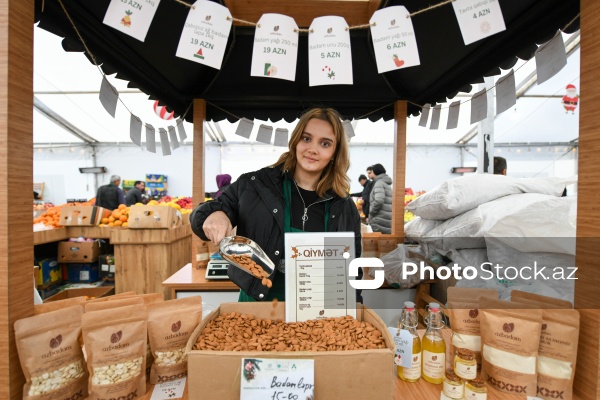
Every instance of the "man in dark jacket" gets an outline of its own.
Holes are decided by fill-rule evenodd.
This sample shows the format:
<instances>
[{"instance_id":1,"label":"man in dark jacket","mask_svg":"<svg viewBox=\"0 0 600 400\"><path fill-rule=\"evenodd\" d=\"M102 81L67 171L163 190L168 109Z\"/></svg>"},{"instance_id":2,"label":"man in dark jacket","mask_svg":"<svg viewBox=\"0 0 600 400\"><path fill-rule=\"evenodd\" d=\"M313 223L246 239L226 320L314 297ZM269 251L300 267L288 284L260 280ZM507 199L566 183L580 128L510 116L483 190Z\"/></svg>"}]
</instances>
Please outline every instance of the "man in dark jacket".
<instances>
[{"instance_id":1,"label":"man in dark jacket","mask_svg":"<svg viewBox=\"0 0 600 400\"><path fill-rule=\"evenodd\" d=\"M363 192L353 193L350 195L354 197L359 197L363 199L362 211L365 217L368 219L370 202L369 198L373 183L373 181L362 173L359 177L359 182L363 187ZM372 174L372 167L368 167L367 172Z\"/></svg>"},{"instance_id":2,"label":"man in dark jacket","mask_svg":"<svg viewBox=\"0 0 600 400\"><path fill-rule=\"evenodd\" d=\"M121 178L117 175L113 175L110 179L110 183L106 185L99 187L97 192L95 205L111 210L117 209L120 204L125 204L125 196L123 190L119 186L121 182Z\"/></svg>"},{"instance_id":3,"label":"man in dark jacket","mask_svg":"<svg viewBox=\"0 0 600 400\"><path fill-rule=\"evenodd\" d=\"M381 232L387 234L391 234L392 204L392 180L386 173L386 169L380 164L375 164L372 171L375 176L372 190L370 196L370 212L369 223L374 232Z\"/></svg>"},{"instance_id":4,"label":"man in dark jacket","mask_svg":"<svg viewBox=\"0 0 600 400\"><path fill-rule=\"evenodd\" d=\"M125 196L126 200L126 205L129 206L133 205L137 203L143 203L143 195L145 192L145 182L141 181L135 181L134 187L129 190Z\"/></svg>"}]
</instances>

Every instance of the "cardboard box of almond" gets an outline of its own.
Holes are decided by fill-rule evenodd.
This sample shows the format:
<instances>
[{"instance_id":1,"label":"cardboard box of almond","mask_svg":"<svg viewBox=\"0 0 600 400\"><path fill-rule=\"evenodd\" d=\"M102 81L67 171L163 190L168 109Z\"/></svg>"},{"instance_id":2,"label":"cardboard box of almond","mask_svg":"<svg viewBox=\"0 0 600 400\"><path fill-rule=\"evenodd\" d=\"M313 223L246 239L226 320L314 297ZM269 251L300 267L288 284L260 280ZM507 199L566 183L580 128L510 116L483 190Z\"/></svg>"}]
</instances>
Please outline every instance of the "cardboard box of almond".
<instances>
[{"instance_id":1,"label":"cardboard box of almond","mask_svg":"<svg viewBox=\"0 0 600 400\"><path fill-rule=\"evenodd\" d=\"M321 399L342 398L346 400L379 399L388 399L392 397L396 369L393 362L394 342L385 324L375 312L358 304L357 319L347 317L308 321L304 323L285 324L285 302L257 303L223 303L203 320L191 335L186 348L188 355L188 388L190 398L240 399L241 362L243 358L314 359L314 398Z\"/></svg>"}]
</instances>

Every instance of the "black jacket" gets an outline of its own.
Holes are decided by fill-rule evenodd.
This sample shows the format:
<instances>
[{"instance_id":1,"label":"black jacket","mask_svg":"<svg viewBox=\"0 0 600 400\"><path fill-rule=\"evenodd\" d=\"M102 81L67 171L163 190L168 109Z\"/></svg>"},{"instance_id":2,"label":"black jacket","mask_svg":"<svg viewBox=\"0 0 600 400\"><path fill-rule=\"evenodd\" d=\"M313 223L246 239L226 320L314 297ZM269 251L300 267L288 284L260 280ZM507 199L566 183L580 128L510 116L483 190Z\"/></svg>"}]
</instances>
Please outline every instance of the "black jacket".
<instances>
[{"instance_id":1,"label":"black jacket","mask_svg":"<svg viewBox=\"0 0 600 400\"><path fill-rule=\"evenodd\" d=\"M257 171L241 175L237 181L232 184L215 200L201 204L189 215L193 232L203 240L208 241L202 228L205 220L212 212L220 210L226 213L230 220L233 227L237 226L237 234L251 239L259 245L276 266L283 259L284 241L284 215L283 176L280 167L267 167ZM328 222L328 231L333 232L352 231L355 235L355 243L356 257L361 257L361 245L360 218L356 207L350 197L342 198L334 194L330 208L330 218Z\"/></svg>"},{"instance_id":2,"label":"black jacket","mask_svg":"<svg viewBox=\"0 0 600 400\"><path fill-rule=\"evenodd\" d=\"M364 188L362 193L363 205L363 212L366 218L370 217L369 216L370 202L370 194L372 190L374 182L373 180L367 180L367 181Z\"/></svg>"},{"instance_id":3,"label":"black jacket","mask_svg":"<svg viewBox=\"0 0 600 400\"><path fill-rule=\"evenodd\" d=\"M133 205L139 202L142 202L142 192L136 187L132 187L126 194L126 205L129 206Z\"/></svg>"},{"instance_id":4,"label":"black jacket","mask_svg":"<svg viewBox=\"0 0 600 400\"><path fill-rule=\"evenodd\" d=\"M98 189L96 197L95 205L111 210L117 209L120 203L119 198L118 187L112 183L99 187Z\"/></svg>"}]
</instances>

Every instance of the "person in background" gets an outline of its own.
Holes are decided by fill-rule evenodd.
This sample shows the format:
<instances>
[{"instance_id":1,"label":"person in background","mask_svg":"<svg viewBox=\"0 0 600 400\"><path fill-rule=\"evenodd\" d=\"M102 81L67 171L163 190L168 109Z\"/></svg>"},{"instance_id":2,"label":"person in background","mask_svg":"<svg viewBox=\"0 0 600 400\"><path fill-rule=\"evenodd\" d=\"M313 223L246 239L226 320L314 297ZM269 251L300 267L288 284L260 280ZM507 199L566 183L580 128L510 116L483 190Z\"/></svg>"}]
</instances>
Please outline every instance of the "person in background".
<instances>
[{"instance_id":1,"label":"person in background","mask_svg":"<svg viewBox=\"0 0 600 400\"><path fill-rule=\"evenodd\" d=\"M358 179L359 182L363 188L364 191L364 189L367 183L368 179L364 174L361 174ZM362 192L351 193L350 196L353 197L362 197L363 191L360 191Z\"/></svg>"},{"instance_id":2,"label":"person in background","mask_svg":"<svg viewBox=\"0 0 600 400\"><path fill-rule=\"evenodd\" d=\"M363 174L359 175L359 182L363 187L363 192L352 193L351 196L355 197L359 197L363 199L362 210L365 217L365 221L368 221L369 209L370 204L369 197L372 187L373 181ZM372 171L372 170L367 169L367 172ZM371 168L373 167L368 167Z\"/></svg>"},{"instance_id":3,"label":"person in background","mask_svg":"<svg viewBox=\"0 0 600 400\"><path fill-rule=\"evenodd\" d=\"M375 176L373 173L373 166L369 166L366 170L368 179L367 185L365 187L363 191L362 196L364 202L363 207L363 213L365 216L365 221L368 225L369 220L370 206L370 194L373 188L374 181L373 180Z\"/></svg>"},{"instance_id":4,"label":"person in background","mask_svg":"<svg viewBox=\"0 0 600 400\"><path fill-rule=\"evenodd\" d=\"M355 232L355 257L361 257L361 240L360 217L349 193L349 180L347 173L350 164L347 140L340 115L332 108L313 108L302 115L292 133L288 146L289 150L283 154L275 164L256 171L243 174L216 199L200 205L190 214L190 222L194 233L205 241L209 240L217 244L237 225L237 234L249 238L258 244L277 268L272 287L264 300L285 300L285 273L284 232ZM242 290L238 301L255 301Z\"/></svg>"},{"instance_id":5,"label":"person in background","mask_svg":"<svg viewBox=\"0 0 600 400\"><path fill-rule=\"evenodd\" d=\"M130 189L127 193L125 197L126 201L126 205L129 206L133 205L137 203L143 203L144 198L142 197L145 193L145 182L141 181L135 181L134 187Z\"/></svg>"},{"instance_id":6,"label":"person in background","mask_svg":"<svg viewBox=\"0 0 600 400\"><path fill-rule=\"evenodd\" d=\"M386 173L385 168L380 164L376 164L372 166L372 172L374 176L374 181L370 196L369 224L374 232L379 232L387 234L391 234L392 206L392 187L391 189L392 179Z\"/></svg>"},{"instance_id":7,"label":"person in background","mask_svg":"<svg viewBox=\"0 0 600 400\"><path fill-rule=\"evenodd\" d=\"M117 209L120 204L125 204L125 196L123 190L119 187L121 182L121 177L117 175L112 175L110 179L110 183L106 185L99 187L97 192L95 205L111 210Z\"/></svg>"},{"instance_id":8,"label":"person in background","mask_svg":"<svg viewBox=\"0 0 600 400\"><path fill-rule=\"evenodd\" d=\"M224 190L231 184L232 177L228 174L220 174L216 176L216 181L218 189L218 190L213 197L216 198L221 195Z\"/></svg>"},{"instance_id":9,"label":"person in background","mask_svg":"<svg viewBox=\"0 0 600 400\"><path fill-rule=\"evenodd\" d=\"M507 176L507 162L505 158L496 156L495 158L494 156L494 174L503 175Z\"/></svg>"}]
</instances>

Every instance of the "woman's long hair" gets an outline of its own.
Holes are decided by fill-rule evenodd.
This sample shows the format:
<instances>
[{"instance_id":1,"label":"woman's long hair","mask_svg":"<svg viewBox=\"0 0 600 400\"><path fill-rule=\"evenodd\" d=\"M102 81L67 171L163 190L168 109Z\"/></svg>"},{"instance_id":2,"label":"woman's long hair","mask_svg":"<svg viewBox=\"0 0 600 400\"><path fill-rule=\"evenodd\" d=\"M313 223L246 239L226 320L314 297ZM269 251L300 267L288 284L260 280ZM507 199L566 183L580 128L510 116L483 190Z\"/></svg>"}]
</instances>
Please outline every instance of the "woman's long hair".
<instances>
[{"instance_id":1,"label":"woman's long hair","mask_svg":"<svg viewBox=\"0 0 600 400\"><path fill-rule=\"evenodd\" d=\"M343 198L347 196L349 192L350 183L347 173L350 165L348 147L346 136L342 123L341 117L337 111L331 108L313 108L304 113L300 118L298 123L294 129L288 145L289 150L280 156L279 160L273 166L283 164L282 170L288 170L293 174L297 165L296 148L305 130L306 126L311 119L319 119L330 123L333 128L333 132L335 137L335 149L332 161L325 168L317 185L316 192L319 197L323 197L328 190L333 190L337 195Z\"/></svg>"}]
</instances>

